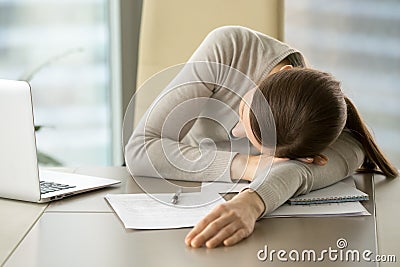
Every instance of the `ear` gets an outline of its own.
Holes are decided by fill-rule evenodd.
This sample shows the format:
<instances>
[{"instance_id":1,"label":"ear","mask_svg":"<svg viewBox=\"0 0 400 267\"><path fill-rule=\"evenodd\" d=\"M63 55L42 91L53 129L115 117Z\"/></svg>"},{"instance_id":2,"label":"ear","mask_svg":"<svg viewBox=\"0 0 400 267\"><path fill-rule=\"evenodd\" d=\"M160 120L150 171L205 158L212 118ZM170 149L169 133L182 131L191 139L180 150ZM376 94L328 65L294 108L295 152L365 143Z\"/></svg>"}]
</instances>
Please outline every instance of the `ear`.
<instances>
[{"instance_id":1,"label":"ear","mask_svg":"<svg viewBox=\"0 0 400 267\"><path fill-rule=\"evenodd\" d=\"M281 67L279 71L284 70L294 69L293 68L293 66L291 65L283 65L285 66Z\"/></svg>"}]
</instances>

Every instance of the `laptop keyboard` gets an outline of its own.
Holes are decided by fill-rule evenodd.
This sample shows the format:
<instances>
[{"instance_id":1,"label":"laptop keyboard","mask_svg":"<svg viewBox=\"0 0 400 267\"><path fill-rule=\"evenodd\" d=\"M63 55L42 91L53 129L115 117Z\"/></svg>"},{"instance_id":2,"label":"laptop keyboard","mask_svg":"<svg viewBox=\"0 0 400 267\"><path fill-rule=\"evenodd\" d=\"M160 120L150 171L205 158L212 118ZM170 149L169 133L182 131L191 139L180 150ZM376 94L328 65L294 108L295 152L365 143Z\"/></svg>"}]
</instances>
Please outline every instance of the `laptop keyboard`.
<instances>
[{"instance_id":1,"label":"laptop keyboard","mask_svg":"<svg viewBox=\"0 0 400 267\"><path fill-rule=\"evenodd\" d=\"M41 194L44 194L57 191L71 188L75 188L77 186L73 186L64 184L62 184L52 182L40 181L40 188Z\"/></svg>"}]
</instances>

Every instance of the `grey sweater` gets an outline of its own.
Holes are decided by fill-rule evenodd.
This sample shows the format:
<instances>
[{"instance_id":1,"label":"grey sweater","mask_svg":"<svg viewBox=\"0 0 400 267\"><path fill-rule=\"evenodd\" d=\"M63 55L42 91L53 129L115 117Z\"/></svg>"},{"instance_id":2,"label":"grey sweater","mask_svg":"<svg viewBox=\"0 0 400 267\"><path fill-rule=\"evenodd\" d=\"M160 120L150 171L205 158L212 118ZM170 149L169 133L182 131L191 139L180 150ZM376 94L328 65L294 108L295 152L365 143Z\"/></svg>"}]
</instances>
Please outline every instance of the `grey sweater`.
<instances>
[{"instance_id":1,"label":"grey sweater","mask_svg":"<svg viewBox=\"0 0 400 267\"><path fill-rule=\"evenodd\" d=\"M279 41L261 33L239 26L225 26L214 30L206 38L173 80L169 83L147 111L135 129L125 149L125 158L128 169L133 176L146 176L189 181L231 181L230 172L231 161L237 153L258 154L246 138L234 139L230 133L238 121L238 107L242 96L262 81L277 64L285 58L298 65L305 66L304 59L300 52ZM324 167L292 160L275 164L261 173L248 186L258 193L265 205L265 214L274 210L294 195L304 194L308 192L334 183L353 173L364 161L364 153L360 144L347 132L343 132L335 143L322 152L330 159Z\"/></svg>"}]
</instances>

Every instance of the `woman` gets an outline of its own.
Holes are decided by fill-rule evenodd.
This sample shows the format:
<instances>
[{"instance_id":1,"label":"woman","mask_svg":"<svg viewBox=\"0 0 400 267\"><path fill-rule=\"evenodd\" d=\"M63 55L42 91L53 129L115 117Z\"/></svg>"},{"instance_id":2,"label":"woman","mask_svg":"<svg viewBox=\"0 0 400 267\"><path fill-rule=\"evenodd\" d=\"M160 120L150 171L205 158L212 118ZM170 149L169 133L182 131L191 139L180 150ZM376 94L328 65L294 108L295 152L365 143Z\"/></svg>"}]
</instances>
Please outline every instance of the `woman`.
<instances>
[{"instance_id":1,"label":"woman","mask_svg":"<svg viewBox=\"0 0 400 267\"><path fill-rule=\"evenodd\" d=\"M374 142L351 102L340 91L339 83L328 74L308 69L300 52L268 36L243 27L230 26L216 29L209 34L181 71L152 105L133 133L126 147L125 156L128 168L132 175L157 177L195 181L229 181L243 179L251 181L249 187L231 200L217 207L194 227L184 240L188 246L199 247L204 245L211 248L222 244L228 246L235 244L252 233L256 220L277 208L292 196L302 194L337 182L362 167L369 170L378 168L386 175L392 177L397 175L396 169L387 161ZM257 85L261 90L254 89Z\"/></svg>"}]
</instances>

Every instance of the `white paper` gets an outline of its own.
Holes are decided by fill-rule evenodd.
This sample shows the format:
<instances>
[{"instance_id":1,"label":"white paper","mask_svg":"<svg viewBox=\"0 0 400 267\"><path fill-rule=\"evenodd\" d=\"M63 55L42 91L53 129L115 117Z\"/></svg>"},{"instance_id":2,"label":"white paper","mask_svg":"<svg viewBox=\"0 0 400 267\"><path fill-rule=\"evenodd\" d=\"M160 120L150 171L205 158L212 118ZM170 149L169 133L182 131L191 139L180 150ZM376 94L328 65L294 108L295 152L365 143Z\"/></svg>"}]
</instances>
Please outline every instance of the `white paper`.
<instances>
[{"instance_id":1,"label":"white paper","mask_svg":"<svg viewBox=\"0 0 400 267\"><path fill-rule=\"evenodd\" d=\"M337 216L352 216L371 215L360 202L343 202L341 203L329 203L323 204L301 205L293 205L285 204L275 210L271 213L264 217L314 217Z\"/></svg>"},{"instance_id":2,"label":"white paper","mask_svg":"<svg viewBox=\"0 0 400 267\"><path fill-rule=\"evenodd\" d=\"M174 193L166 194L152 194L152 197L146 194L109 194L104 196L114 210L126 228L135 229L167 229L189 227L193 226L204 217L217 205L226 201L217 193L203 193L198 192L194 193L182 193L179 197L178 203L175 205L169 204Z\"/></svg>"},{"instance_id":3,"label":"white paper","mask_svg":"<svg viewBox=\"0 0 400 267\"><path fill-rule=\"evenodd\" d=\"M236 193L240 192L244 189L249 187L249 183L245 182L235 183L213 182L202 182L201 191L202 192L212 192L224 194L227 193Z\"/></svg>"}]
</instances>

